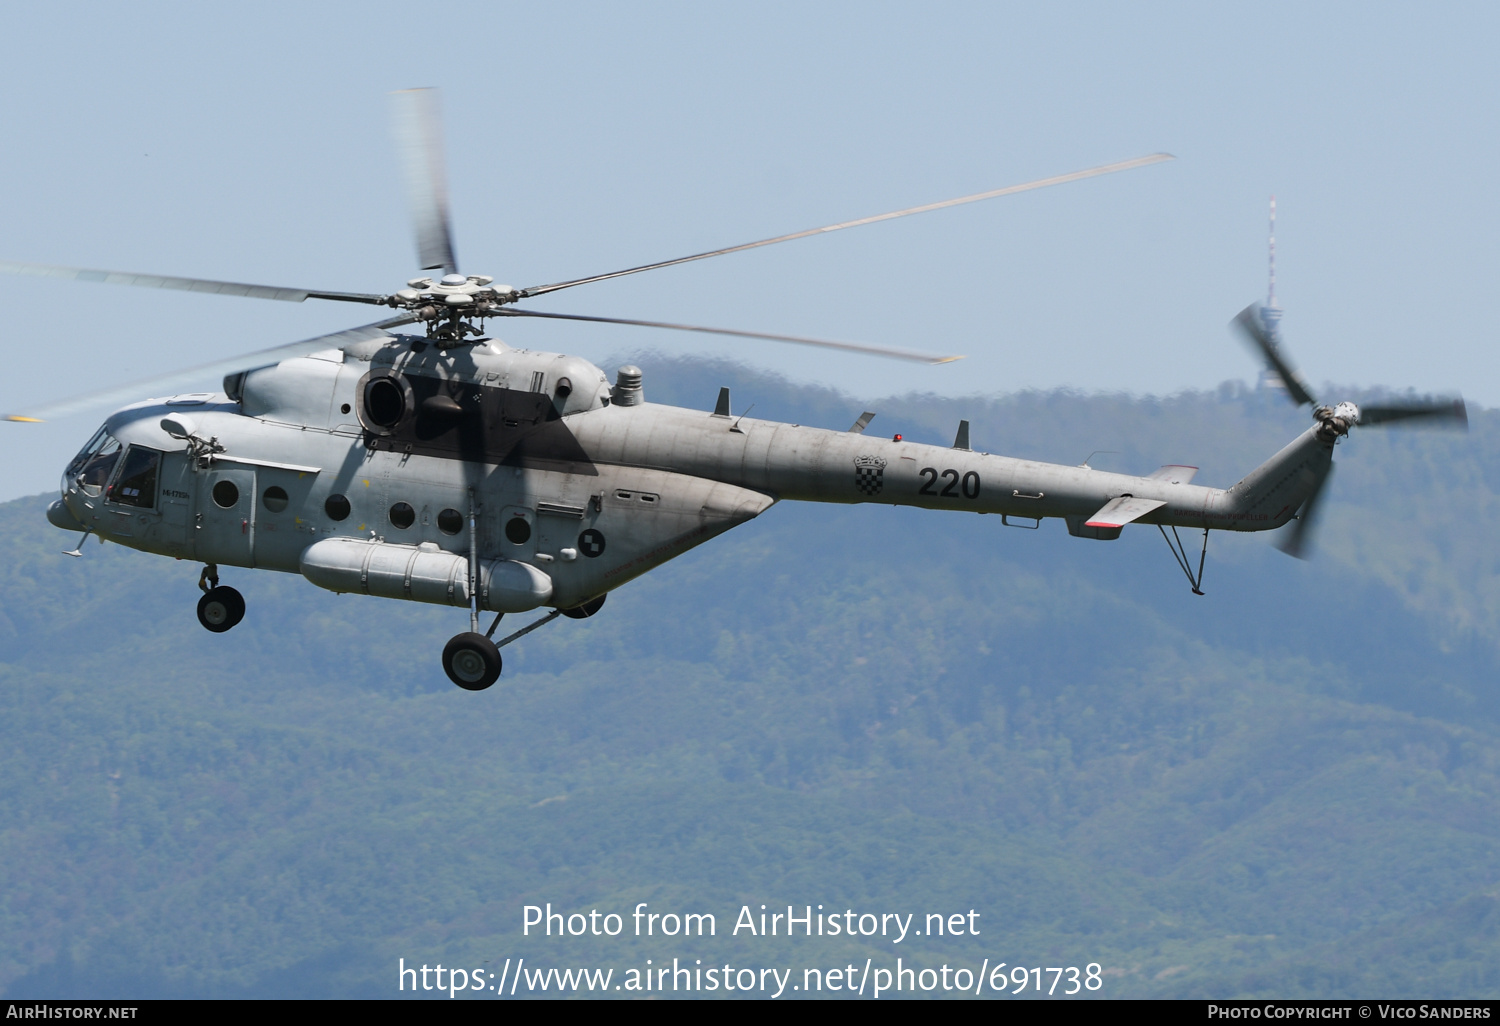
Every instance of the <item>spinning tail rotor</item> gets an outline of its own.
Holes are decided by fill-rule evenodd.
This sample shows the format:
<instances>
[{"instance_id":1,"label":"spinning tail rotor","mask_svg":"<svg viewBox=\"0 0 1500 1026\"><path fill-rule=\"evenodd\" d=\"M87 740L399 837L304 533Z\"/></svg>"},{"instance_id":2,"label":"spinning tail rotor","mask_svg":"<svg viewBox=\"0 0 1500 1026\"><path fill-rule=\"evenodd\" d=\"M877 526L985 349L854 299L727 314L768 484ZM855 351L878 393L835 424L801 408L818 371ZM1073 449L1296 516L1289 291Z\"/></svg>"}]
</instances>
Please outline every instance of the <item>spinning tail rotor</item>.
<instances>
[{"instance_id":1,"label":"spinning tail rotor","mask_svg":"<svg viewBox=\"0 0 1500 1026\"><path fill-rule=\"evenodd\" d=\"M1288 395L1296 405L1312 405L1314 419L1319 425L1319 437L1332 445L1347 436L1354 428L1418 423L1467 429L1467 411L1462 399L1451 397L1423 397L1392 403L1374 403L1362 406L1346 401L1331 406L1319 404L1308 385L1264 326L1268 322L1257 303L1240 312L1231 323L1283 384ZM1276 546L1284 552L1302 560L1310 557L1317 516L1333 467L1330 462L1327 470L1316 479L1294 522Z\"/></svg>"}]
</instances>

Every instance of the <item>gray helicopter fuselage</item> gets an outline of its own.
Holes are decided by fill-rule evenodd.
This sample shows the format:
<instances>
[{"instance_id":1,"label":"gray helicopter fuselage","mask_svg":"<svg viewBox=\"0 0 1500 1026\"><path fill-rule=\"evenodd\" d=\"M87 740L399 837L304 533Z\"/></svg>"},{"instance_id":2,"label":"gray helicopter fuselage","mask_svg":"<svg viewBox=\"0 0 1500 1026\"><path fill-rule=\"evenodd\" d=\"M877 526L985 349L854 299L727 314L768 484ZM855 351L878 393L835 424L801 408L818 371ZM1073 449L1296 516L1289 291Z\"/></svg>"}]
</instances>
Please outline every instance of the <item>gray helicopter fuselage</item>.
<instances>
[{"instance_id":1,"label":"gray helicopter fuselage","mask_svg":"<svg viewBox=\"0 0 1500 1026\"><path fill-rule=\"evenodd\" d=\"M577 357L512 349L496 342L442 349L412 337L399 337L288 360L229 379L226 392L148 401L117 411L64 475L62 498L48 514L58 526L81 526L122 545L204 563L300 572L324 588L466 606L473 580L481 608L505 611L578 605L757 515L779 500L902 505L1000 515L1027 523L1062 517L1073 534L1108 540L1121 532L1095 516L1123 496L1152 507L1129 522L1243 531L1280 528L1296 513L1331 458L1333 443L1312 428L1231 489L1187 484L1192 468L1167 468L1147 478L879 437L650 404L637 380L624 378L612 389L600 369Z\"/></svg>"}]
</instances>

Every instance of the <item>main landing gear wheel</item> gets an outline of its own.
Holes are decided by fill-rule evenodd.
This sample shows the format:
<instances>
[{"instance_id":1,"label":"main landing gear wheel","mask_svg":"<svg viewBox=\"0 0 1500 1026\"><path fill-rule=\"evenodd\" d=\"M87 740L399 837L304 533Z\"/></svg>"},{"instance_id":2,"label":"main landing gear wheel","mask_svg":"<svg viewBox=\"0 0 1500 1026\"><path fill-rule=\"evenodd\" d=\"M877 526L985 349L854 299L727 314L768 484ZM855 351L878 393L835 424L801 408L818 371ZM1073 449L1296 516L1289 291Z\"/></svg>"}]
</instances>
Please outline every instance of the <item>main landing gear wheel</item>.
<instances>
[{"instance_id":1,"label":"main landing gear wheel","mask_svg":"<svg viewBox=\"0 0 1500 1026\"><path fill-rule=\"evenodd\" d=\"M488 688L500 677L502 670L502 660L497 646L483 634L467 632L455 636L446 644L442 657L443 668L450 679L462 689L477 691Z\"/></svg>"},{"instance_id":2,"label":"main landing gear wheel","mask_svg":"<svg viewBox=\"0 0 1500 1026\"><path fill-rule=\"evenodd\" d=\"M211 632L220 633L226 632L241 622L246 608L244 599L238 591L229 586L218 586L210 589L201 597L197 605L197 616L201 624Z\"/></svg>"},{"instance_id":3,"label":"main landing gear wheel","mask_svg":"<svg viewBox=\"0 0 1500 1026\"><path fill-rule=\"evenodd\" d=\"M601 610L607 597L607 593L598 596L574 608L561 610L562 615L570 618L581 619L591 617Z\"/></svg>"}]
</instances>

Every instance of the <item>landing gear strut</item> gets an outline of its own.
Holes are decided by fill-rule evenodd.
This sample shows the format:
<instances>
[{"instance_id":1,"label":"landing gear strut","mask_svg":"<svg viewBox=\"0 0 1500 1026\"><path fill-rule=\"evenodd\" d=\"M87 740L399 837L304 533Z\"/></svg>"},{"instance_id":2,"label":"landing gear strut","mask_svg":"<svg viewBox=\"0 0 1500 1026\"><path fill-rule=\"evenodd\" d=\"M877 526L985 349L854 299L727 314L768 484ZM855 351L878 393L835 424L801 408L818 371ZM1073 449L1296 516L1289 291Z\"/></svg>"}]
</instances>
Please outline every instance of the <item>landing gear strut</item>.
<instances>
[{"instance_id":1,"label":"landing gear strut","mask_svg":"<svg viewBox=\"0 0 1500 1026\"><path fill-rule=\"evenodd\" d=\"M503 665L499 649L562 616L578 619L591 617L603 607L606 596L601 595L577 607L563 610L555 609L543 617L505 637L497 643L491 640L504 615L499 612L485 634L472 631L457 635L448 641L443 653L442 662L445 672L454 683L467 690L476 691L483 690L494 684L501 674Z\"/></svg>"},{"instance_id":2,"label":"landing gear strut","mask_svg":"<svg viewBox=\"0 0 1500 1026\"><path fill-rule=\"evenodd\" d=\"M1187 577L1193 594L1201 596L1205 594L1201 589L1204 571L1209 532L1208 528L1203 528L1203 544L1196 575L1192 572L1190 559L1175 526L1172 527L1172 533L1169 538L1164 527L1157 525L1180 567Z\"/></svg>"},{"instance_id":3,"label":"landing gear strut","mask_svg":"<svg viewBox=\"0 0 1500 1026\"><path fill-rule=\"evenodd\" d=\"M231 629L243 619L246 607L242 595L232 587L218 585L217 565L208 563L200 576L199 586L204 593L197 605L197 616L201 624L211 632L222 633Z\"/></svg>"}]
</instances>

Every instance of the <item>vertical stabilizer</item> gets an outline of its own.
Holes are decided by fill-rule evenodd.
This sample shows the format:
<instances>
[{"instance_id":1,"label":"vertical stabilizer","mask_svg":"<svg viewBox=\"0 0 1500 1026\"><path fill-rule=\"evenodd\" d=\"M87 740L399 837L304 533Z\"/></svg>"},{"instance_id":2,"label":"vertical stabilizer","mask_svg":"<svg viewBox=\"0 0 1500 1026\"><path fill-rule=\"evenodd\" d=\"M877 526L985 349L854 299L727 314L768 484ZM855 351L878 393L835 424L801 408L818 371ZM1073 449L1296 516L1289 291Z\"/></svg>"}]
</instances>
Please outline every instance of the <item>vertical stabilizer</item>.
<instances>
[{"instance_id":1,"label":"vertical stabilizer","mask_svg":"<svg viewBox=\"0 0 1500 1026\"><path fill-rule=\"evenodd\" d=\"M1243 523L1278 524L1287 522L1319 489L1332 464L1334 441L1326 437L1320 423L1310 428L1224 493L1225 503L1222 511L1232 521Z\"/></svg>"}]
</instances>

